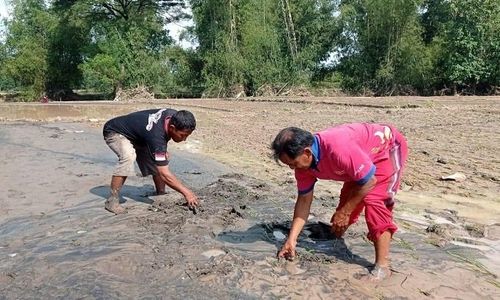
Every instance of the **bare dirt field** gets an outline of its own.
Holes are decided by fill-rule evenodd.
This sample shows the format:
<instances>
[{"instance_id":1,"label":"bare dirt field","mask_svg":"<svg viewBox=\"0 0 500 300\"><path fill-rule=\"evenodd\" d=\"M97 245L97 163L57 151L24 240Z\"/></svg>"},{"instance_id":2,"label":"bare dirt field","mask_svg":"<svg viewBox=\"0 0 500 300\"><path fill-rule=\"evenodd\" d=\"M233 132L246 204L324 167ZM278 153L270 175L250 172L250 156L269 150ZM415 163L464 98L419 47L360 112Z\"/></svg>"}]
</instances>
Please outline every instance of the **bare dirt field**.
<instances>
[{"instance_id":1,"label":"bare dirt field","mask_svg":"<svg viewBox=\"0 0 500 300\"><path fill-rule=\"evenodd\" d=\"M442 97L436 98L392 97L388 98L288 98L229 100L212 99L164 100L131 103L93 102L34 104L0 104L0 181L0 298L185 298L202 299L211 298L250 299L259 298L320 299L324 298L479 299L500 299L500 97ZM377 122L394 124L408 138L410 155L394 214L400 229L394 237L391 257L394 274L388 281L369 285L355 278L373 261L372 247L365 237L366 226L363 221L349 229L344 239L334 239L328 233L328 223L338 201L339 183L321 182L316 188L310 221L299 242L299 258L293 262L277 261L274 257L289 228L296 193L292 171L275 163L270 157L269 144L280 129L291 125L313 131L348 122ZM111 216L102 209L114 157L101 138L101 125L111 117L137 110L161 107L192 110L199 126L186 143L172 145L174 171L199 194L204 204L196 216L189 212L175 193L152 197L152 181L146 178L130 178L123 192L129 212L126 216ZM466 180L444 180L440 178L457 173L463 174Z\"/></svg>"}]
</instances>

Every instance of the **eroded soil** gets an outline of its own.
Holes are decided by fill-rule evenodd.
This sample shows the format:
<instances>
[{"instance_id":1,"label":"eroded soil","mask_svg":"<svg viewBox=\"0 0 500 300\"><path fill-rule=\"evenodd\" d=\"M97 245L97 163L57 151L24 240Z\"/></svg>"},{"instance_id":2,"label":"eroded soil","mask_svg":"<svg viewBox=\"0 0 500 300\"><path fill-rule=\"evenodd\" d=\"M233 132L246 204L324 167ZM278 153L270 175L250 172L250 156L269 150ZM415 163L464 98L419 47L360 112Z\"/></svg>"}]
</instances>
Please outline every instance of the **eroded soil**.
<instances>
[{"instance_id":1,"label":"eroded soil","mask_svg":"<svg viewBox=\"0 0 500 300\"><path fill-rule=\"evenodd\" d=\"M126 104L2 105L0 116L4 121L0 132L2 167L0 242L0 298L187 298L191 299L318 298L423 298L500 299L500 276L499 163L498 151L499 101L493 98L424 98L340 99L261 99L257 102L210 100L170 100L159 103ZM408 138L411 152L403 187L396 207L395 218L400 228L392 243L392 278L376 285L358 280L355 275L366 271L373 261L373 247L366 239L366 225L361 221L349 229L343 239L334 239L329 232L328 223L338 201L338 184L324 182L318 185L310 219L299 240L298 257L294 262L278 261L275 256L289 229L295 194L294 181L290 171L270 159L268 145L280 128L293 125L316 131L334 124L353 121L393 122ZM129 213L114 217L102 209L114 158L100 136L100 125L113 115L152 106L166 106L193 110L200 126L187 143L173 146L173 170L196 191L203 203L195 213L183 205L183 200L174 192L152 197L152 181L147 178L130 178L122 194ZM457 172L465 173L467 181L441 181L440 177ZM207 155L225 164L220 166Z\"/></svg>"}]
</instances>

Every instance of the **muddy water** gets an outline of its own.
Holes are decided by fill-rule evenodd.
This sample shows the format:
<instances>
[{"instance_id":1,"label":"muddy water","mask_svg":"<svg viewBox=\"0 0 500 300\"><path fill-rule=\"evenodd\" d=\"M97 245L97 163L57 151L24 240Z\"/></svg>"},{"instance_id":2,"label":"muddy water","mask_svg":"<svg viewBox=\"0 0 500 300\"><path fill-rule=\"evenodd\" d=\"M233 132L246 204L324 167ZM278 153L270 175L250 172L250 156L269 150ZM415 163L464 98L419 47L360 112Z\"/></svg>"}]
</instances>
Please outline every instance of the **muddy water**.
<instances>
[{"instance_id":1,"label":"muddy water","mask_svg":"<svg viewBox=\"0 0 500 300\"><path fill-rule=\"evenodd\" d=\"M103 120L107 119L114 115L124 114L135 109L125 107L116 102L108 101L100 101L99 103L85 102L80 102L71 104L63 102L52 102L49 104L15 103L4 104L0 103L0 119L15 120L30 120L35 121L44 120L54 120L58 121L65 120L86 120L95 118ZM136 107L150 108L154 105L148 104L135 104Z\"/></svg>"},{"instance_id":2,"label":"muddy water","mask_svg":"<svg viewBox=\"0 0 500 300\"><path fill-rule=\"evenodd\" d=\"M278 261L275 257L289 230L294 195L293 188L281 186L240 175L202 156L181 152L174 153L172 168L179 177L195 189L203 205L195 212L188 210L179 196L173 192L160 196L152 196L153 186L149 178L129 178L123 192L124 204L128 209L127 215L113 216L102 209L114 157L103 142L98 129L74 123L26 124L2 124L0 131L2 164L0 199L2 203L0 225L0 298L10 299L25 298L84 298L107 299L129 298L208 299L259 299L263 298L316 299L337 297L350 299L392 297L418 299L428 295L433 298L494 299L500 297L495 276L476 261L487 258L480 250L453 244L445 233L437 237L441 243L437 248L429 239L433 236L426 230L432 218L448 216L438 214L421 221L397 216L402 230L395 236L392 249L393 277L382 284L369 284L356 279L356 275L365 273L373 260L373 247L365 238L366 226L361 222L351 227L343 239L334 239L329 232L328 219L312 216L301 235L298 244L298 257L294 262ZM318 198L313 205L317 215L331 215L334 205L329 198ZM455 235L467 235L467 231L458 231Z\"/></svg>"}]
</instances>

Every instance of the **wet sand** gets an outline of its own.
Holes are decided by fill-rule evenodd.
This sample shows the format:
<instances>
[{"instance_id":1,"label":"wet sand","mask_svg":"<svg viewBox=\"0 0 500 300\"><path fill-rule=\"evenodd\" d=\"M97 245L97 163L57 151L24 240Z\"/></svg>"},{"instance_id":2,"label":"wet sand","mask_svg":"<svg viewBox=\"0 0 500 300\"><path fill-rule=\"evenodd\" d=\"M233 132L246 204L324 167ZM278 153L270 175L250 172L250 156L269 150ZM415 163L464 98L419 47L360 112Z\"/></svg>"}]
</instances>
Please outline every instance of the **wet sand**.
<instances>
[{"instance_id":1,"label":"wet sand","mask_svg":"<svg viewBox=\"0 0 500 300\"><path fill-rule=\"evenodd\" d=\"M152 196L154 189L150 178L131 177L123 191L127 215L113 216L102 209L115 157L102 140L100 130L101 118L95 110L84 115L79 107L71 120L81 118L85 123L65 122L65 114L40 106L54 115L49 118L34 106L27 106L38 114L34 119L52 120L32 123L5 121L0 126L1 183L0 193L0 298L85 298L258 299L265 298L310 299L338 298L475 299L500 299L499 274L500 222L495 216L499 206L491 206L491 195L482 203L458 193L427 193L417 188L402 191L395 215L400 228L394 238L391 257L394 274L389 280L376 284L368 284L355 278L373 262L372 245L365 239L366 225L362 221L350 228L343 240L331 237L326 226L338 200L334 184L323 183L319 188L310 219L299 241L298 258L295 262L279 261L274 257L289 229L295 194L294 185L290 178L271 180L281 170L270 164L268 172L254 173L255 167L216 162L204 154L209 154L223 162L222 156L204 143L210 138L199 138L208 132L204 129L189 143L174 147L172 165L174 172L197 192L204 203L195 215L183 205L183 201L174 191L162 196ZM200 113L200 124L215 122ZM456 211L457 203L469 209ZM238 148L239 138L229 146ZM454 203L453 210L442 202Z\"/></svg>"}]
</instances>

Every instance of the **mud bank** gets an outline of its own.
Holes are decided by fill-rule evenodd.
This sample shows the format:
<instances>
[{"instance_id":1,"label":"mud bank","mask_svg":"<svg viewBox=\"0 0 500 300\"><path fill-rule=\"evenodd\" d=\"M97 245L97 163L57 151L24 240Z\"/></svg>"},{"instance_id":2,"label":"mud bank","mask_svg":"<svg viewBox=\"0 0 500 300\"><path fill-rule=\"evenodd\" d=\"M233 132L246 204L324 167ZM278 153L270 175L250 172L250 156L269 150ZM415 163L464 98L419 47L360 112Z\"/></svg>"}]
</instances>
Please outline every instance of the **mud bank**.
<instances>
[{"instance_id":1,"label":"mud bank","mask_svg":"<svg viewBox=\"0 0 500 300\"><path fill-rule=\"evenodd\" d=\"M401 230L394 236L391 258L394 275L378 285L357 280L355 274L364 273L373 260L372 245L365 239L366 227L362 221L350 228L343 239L334 239L329 233L327 224L338 199L334 193L318 195L313 204L312 215L298 243L298 257L294 262L278 261L275 256L289 229L295 194L292 183L278 184L249 177L200 155L177 151L173 153L172 168L200 197L202 205L195 213L187 209L180 197L173 192L160 196L151 196L154 189L150 179L135 177L129 179L123 193L127 215L113 216L104 210L103 205L114 157L103 142L99 129L76 123L18 124L4 123L0 130L2 165L0 199L2 203L0 222L0 298L87 298L110 299L127 298L216 299L259 299L263 298L316 299L337 297L344 298L406 298L411 299L457 297L461 299L498 299L500 295L496 266L500 227L496 225L481 225L463 219L452 211L431 209L424 215L413 214L398 209L395 216Z\"/></svg>"}]
</instances>

